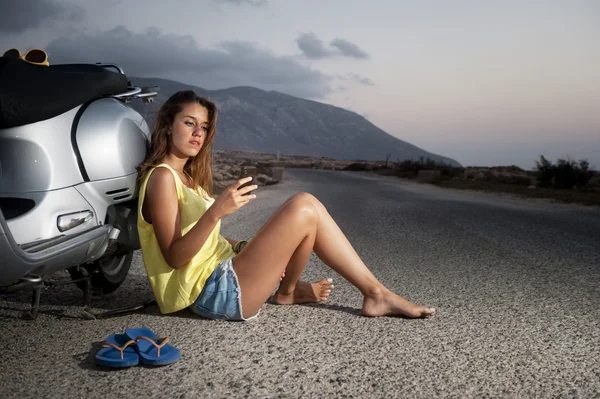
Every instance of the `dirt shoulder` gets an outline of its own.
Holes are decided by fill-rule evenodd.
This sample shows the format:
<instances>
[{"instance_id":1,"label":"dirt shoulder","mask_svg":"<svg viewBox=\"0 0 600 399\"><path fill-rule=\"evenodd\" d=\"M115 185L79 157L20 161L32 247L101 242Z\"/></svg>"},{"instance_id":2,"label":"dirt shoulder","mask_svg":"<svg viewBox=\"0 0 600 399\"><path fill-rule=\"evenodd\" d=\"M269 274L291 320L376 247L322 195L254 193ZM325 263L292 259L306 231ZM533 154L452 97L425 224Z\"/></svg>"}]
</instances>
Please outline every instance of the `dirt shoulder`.
<instances>
[{"instance_id":1,"label":"dirt shoulder","mask_svg":"<svg viewBox=\"0 0 600 399\"><path fill-rule=\"evenodd\" d=\"M436 186L451 189L476 191L499 195L510 195L515 197L536 199L540 201L568 203L590 206L600 206L600 191L590 189L586 190L570 189L561 190L531 186L525 186L505 184L496 182L492 182L469 180L444 180L432 183Z\"/></svg>"}]
</instances>

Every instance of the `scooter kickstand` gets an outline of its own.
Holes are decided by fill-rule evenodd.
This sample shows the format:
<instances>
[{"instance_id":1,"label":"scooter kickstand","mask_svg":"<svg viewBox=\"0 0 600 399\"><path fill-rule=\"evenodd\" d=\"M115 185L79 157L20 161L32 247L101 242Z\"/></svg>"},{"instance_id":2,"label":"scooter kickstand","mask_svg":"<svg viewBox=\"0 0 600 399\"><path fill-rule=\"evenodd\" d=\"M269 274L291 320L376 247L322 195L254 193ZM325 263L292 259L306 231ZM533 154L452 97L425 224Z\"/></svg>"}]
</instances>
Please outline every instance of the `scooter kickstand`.
<instances>
[{"instance_id":1,"label":"scooter kickstand","mask_svg":"<svg viewBox=\"0 0 600 399\"><path fill-rule=\"evenodd\" d=\"M19 283L9 287L8 292L14 292L28 288L33 288L31 306L29 310L25 311L21 314L21 318L29 320L33 320L37 318L38 313L40 304L40 299L42 291L47 287L40 276L32 274L29 274L21 278Z\"/></svg>"},{"instance_id":2,"label":"scooter kickstand","mask_svg":"<svg viewBox=\"0 0 600 399\"><path fill-rule=\"evenodd\" d=\"M84 295L84 308L82 314L85 319L92 320L96 320L95 316L92 312L91 303L92 295L91 274L87 274L85 278Z\"/></svg>"},{"instance_id":3,"label":"scooter kickstand","mask_svg":"<svg viewBox=\"0 0 600 399\"><path fill-rule=\"evenodd\" d=\"M30 309L22 313L22 318L28 320L36 320L38 313L40 304L40 300L42 291L46 286L41 282L33 287L33 292L32 296L31 307Z\"/></svg>"},{"instance_id":4,"label":"scooter kickstand","mask_svg":"<svg viewBox=\"0 0 600 399\"><path fill-rule=\"evenodd\" d=\"M44 287L43 283L39 283L41 284L37 286L34 289L32 298L31 309L31 313L32 319L36 319L38 314L40 303L41 294Z\"/></svg>"}]
</instances>

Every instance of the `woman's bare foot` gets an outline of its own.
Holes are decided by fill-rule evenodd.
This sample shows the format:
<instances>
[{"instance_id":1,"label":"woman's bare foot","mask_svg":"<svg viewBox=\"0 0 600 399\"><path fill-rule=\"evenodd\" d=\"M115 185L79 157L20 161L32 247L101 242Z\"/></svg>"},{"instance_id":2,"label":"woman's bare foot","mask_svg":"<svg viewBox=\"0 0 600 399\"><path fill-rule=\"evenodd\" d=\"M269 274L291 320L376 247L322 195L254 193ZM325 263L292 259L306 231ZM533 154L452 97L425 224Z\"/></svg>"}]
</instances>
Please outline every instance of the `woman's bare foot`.
<instances>
[{"instance_id":1,"label":"woman's bare foot","mask_svg":"<svg viewBox=\"0 0 600 399\"><path fill-rule=\"evenodd\" d=\"M283 305L318 302L326 301L333 287L332 279L324 279L314 283L310 283L299 281L295 287L294 291L285 293L278 291L274 295L273 300L275 304Z\"/></svg>"},{"instance_id":2,"label":"woman's bare foot","mask_svg":"<svg viewBox=\"0 0 600 399\"><path fill-rule=\"evenodd\" d=\"M435 309L417 305L401 297L386 289L382 289L369 296L365 296L362 311L363 315L368 317L389 316L404 316L412 318L417 318L433 316Z\"/></svg>"}]
</instances>

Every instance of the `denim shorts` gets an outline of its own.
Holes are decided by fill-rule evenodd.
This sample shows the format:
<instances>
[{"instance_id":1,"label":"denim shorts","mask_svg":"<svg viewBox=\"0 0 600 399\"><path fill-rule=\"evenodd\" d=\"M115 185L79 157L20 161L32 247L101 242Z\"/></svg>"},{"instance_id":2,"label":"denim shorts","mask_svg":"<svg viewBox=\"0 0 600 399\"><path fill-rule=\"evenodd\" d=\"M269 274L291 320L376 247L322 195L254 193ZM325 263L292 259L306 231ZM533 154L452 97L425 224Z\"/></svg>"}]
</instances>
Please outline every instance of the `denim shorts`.
<instances>
[{"instance_id":1,"label":"denim shorts","mask_svg":"<svg viewBox=\"0 0 600 399\"><path fill-rule=\"evenodd\" d=\"M194 303L189 308L196 314L202 317L210 319L229 320L250 320L256 317L260 311L255 315L245 319L242 314L241 293L237 277L233 268L232 261L233 258L229 258L219 263L215 270L206 281L203 289Z\"/></svg>"}]
</instances>

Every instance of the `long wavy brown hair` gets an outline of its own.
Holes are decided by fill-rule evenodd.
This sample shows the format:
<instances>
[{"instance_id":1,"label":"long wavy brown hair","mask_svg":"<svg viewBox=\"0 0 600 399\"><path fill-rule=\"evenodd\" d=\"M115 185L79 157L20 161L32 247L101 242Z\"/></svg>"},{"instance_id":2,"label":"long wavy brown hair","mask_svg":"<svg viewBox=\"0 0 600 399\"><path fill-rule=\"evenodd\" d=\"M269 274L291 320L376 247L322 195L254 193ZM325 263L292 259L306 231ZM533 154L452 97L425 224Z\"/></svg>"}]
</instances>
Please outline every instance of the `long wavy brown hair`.
<instances>
[{"instance_id":1,"label":"long wavy brown hair","mask_svg":"<svg viewBox=\"0 0 600 399\"><path fill-rule=\"evenodd\" d=\"M218 111L214 103L205 98L197 96L193 90L183 90L172 95L159 109L145 159L138 169L138 177L140 181L152 168L161 163L162 159L168 154L169 144L167 132L173 123L176 115L183 110L184 106L191 103L198 103L208 110L208 129L206 138L199 153L194 157L189 158L183 170L190 175L195 188L201 187L212 197L213 193L212 188L213 183L212 174L212 147L215 134Z\"/></svg>"}]
</instances>

